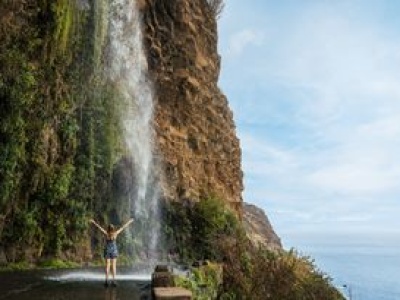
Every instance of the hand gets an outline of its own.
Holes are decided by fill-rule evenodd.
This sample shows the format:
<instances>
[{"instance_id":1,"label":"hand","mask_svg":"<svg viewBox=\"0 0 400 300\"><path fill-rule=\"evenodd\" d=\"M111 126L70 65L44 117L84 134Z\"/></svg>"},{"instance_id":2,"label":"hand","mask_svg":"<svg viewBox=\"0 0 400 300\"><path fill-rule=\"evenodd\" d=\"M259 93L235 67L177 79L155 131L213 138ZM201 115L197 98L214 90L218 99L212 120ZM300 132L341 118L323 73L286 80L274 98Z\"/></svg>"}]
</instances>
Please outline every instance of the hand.
<instances>
[{"instance_id":1,"label":"hand","mask_svg":"<svg viewBox=\"0 0 400 300\"><path fill-rule=\"evenodd\" d=\"M94 224L96 222L92 219L90 219L89 222Z\"/></svg>"}]
</instances>

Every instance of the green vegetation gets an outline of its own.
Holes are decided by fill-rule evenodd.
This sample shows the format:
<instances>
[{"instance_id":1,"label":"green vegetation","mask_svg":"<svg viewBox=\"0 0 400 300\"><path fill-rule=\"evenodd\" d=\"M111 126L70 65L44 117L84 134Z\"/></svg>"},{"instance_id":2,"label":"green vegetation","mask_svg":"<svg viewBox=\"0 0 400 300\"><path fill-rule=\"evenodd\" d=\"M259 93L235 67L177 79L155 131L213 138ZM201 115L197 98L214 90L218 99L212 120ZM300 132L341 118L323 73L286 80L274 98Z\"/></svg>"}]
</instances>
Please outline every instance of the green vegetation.
<instances>
[{"instance_id":1,"label":"green vegetation","mask_svg":"<svg viewBox=\"0 0 400 300\"><path fill-rule=\"evenodd\" d=\"M239 225L238 221L232 212L226 209L220 200L213 198L209 198L195 203L186 202L188 203L173 202L165 205L163 209L164 213L164 234L166 241L167 248L179 255L180 258L187 262L206 259L215 260L221 259L221 254L215 247L216 242L222 238L232 236L236 231Z\"/></svg>"},{"instance_id":2,"label":"green vegetation","mask_svg":"<svg viewBox=\"0 0 400 300\"><path fill-rule=\"evenodd\" d=\"M119 179L124 179L121 169L130 162L124 161L123 144L120 134L118 116L118 95L101 75L103 50L106 42L104 17L106 12L104 1L92 1L92 12L79 8L76 1L60 0L55 1L29 0L1 1L0 9L0 250L6 253L9 269L24 269L36 264L42 267L65 267L76 266L68 261L85 258L90 249L89 241L95 246L94 261L99 260L102 240L97 232L89 237L88 218L99 212L95 217L103 224L108 222L119 223L129 212L123 203L125 195L117 188ZM316 269L312 261L290 252L278 253L256 248L249 242L234 214L217 199L211 198L196 202L176 202L163 204L165 246L184 263L208 260L218 262L193 270L191 278L176 278L177 284L192 289L198 299L285 299L330 300L343 299L332 286L328 277ZM223 6L223 1L208 1L217 16ZM121 252L137 241L128 240L121 246ZM131 253L121 260L129 263Z\"/></svg>"},{"instance_id":3,"label":"green vegetation","mask_svg":"<svg viewBox=\"0 0 400 300\"><path fill-rule=\"evenodd\" d=\"M7 264L7 266L1 267L0 268L0 272L15 271L19 271L28 270L33 268L33 265L25 261L20 261L22 262L19 262Z\"/></svg>"},{"instance_id":4,"label":"green vegetation","mask_svg":"<svg viewBox=\"0 0 400 300\"><path fill-rule=\"evenodd\" d=\"M37 265L41 268L52 269L69 268L73 268L78 266L78 264L73 262L65 261L59 259L53 258L54 259L49 259L41 262Z\"/></svg>"},{"instance_id":5,"label":"green vegetation","mask_svg":"<svg viewBox=\"0 0 400 300\"><path fill-rule=\"evenodd\" d=\"M295 252L272 252L264 248L254 249L243 237L221 245L221 250L225 255L224 265L223 296L229 299L279 299L296 300L303 299L305 300L344 299L338 291L332 286L330 278L316 268L316 267L310 259L298 256Z\"/></svg>"},{"instance_id":6,"label":"green vegetation","mask_svg":"<svg viewBox=\"0 0 400 300\"><path fill-rule=\"evenodd\" d=\"M175 281L177 285L191 289L196 296L195 299L216 299L209 294L218 289L218 299L240 299L303 300L344 300L343 296L332 286L330 278L320 271L309 258L299 256L293 251L274 252L262 247L256 248L246 236L241 225L236 219L232 212L225 208L223 202L211 198L192 204L170 203L166 209L165 226L170 248L176 249L182 262L190 264L195 260L209 259L218 262L223 268L222 286L216 290L215 284L221 282L215 272L206 271L201 267L193 271L191 277L187 278L182 277Z\"/></svg>"},{"instance_id":7,"label":"green vegetation","mask_svg":"<svg viewBox=\"0 0 400 300\"><path fill-rule=\"evenodd\" d=\"M76 262L70 261L66 261L59 259L55 258L51 258L39 262L34 264L26 261L22 261L13 263L10 263L5 266L0 267L0 272L5 271L21 271L33 269L56 269L75 268L80 266Z\"/></svg>"},{"instance_id":8,"label":"green vegetation","mask_svg":"<svg viewBox=\"0 0 400 300\"><path fill-rule=\"evenodd\" d=\"M176 286L183 287L188 289L192 291L193 298L199 300L203 300L216 299L218 296L219 289L222 282L222 269L221 265L217 264L208 264L196 268L191 272L190 277L178 276L175 277L174 282Z\"/></svg>"},{"instance_id":9,"label":"green vegetation","mask_svg":"<svg viewBox=\"0 0 400 300\"><path fill-rule=\"evenodd\" d=\"M103 213L96 218L106 221L114 207L106 202L113 196L112 176L116 162L121 158L121 140L113 90L98 74L99 62L94 66L94 60L99 61L104 41L99 45L94 45L95 37L104 30L101 20L94 20L94 15L87 10L79 8L77 2L65 0L52 1L34 0L27 5L25 0L1 1L0 8L0 171L0 250L4 251L10 264L25 263L29 265L44 258L56 258L65 261L86 256L89 239L87 219L97 210ZM91 242L98 243L100 239L96 238Z\"/></svg>"}]
</instances>

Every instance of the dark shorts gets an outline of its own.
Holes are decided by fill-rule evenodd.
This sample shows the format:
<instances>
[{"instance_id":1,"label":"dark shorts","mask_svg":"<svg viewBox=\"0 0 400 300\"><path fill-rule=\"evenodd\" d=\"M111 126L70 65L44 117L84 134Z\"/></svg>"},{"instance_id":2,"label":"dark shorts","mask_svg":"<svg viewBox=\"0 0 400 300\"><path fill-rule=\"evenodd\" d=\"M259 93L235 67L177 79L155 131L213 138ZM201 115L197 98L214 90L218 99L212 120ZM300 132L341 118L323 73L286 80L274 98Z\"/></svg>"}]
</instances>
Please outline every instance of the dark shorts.
<instances>
[{"instance_id":1,"label":"dark shorts","mask_svg":"<svg viewBox=\"0 0 400 300\"><path fill-rule=\"evenodd\" d=\"M107 241L104 251L104 258L109 259L114 259L118 257L118 249L115 241Z\"/></svg>"}]
</instances>

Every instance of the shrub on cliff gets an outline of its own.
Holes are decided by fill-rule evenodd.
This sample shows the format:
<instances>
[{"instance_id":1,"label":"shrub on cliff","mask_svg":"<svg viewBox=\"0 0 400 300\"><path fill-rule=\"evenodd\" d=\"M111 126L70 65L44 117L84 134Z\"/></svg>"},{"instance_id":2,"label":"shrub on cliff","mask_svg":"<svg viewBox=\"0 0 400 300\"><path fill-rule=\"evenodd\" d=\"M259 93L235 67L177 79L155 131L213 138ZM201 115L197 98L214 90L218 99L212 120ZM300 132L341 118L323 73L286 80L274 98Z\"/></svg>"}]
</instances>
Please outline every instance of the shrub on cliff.
<instances>
[{"instance_id":1,"label":"shrub on cliff","mask_svg":"<svg viewBox=\"0 0 400 300\"><path fill-rule=\"evenodd\" d=\"M218 295L218 291L221 284L222 278L222 269L220 264L214 264L208 263L208 264L201 266L197 268L193 269L189 276L176 276L174 280L175 285L181 287L191 290L193 294L193 298L199 300L203 300L216 299Z\"/></svg>"},{"instance_id":2,"label":"shrub on cliff","mask_svg":"<svg viewBox=\"0 0 400 300\"><path fill-rule=\"evenodd\" d=\"M223 284L223 288L220 295L220 299L243 299L262 300L266 299L277 300L344 300L343 296L332 286L330 278L325 274L317 269L312 260L306 257L299 256L293 251L288 251L274 252L262 247L256 248L252 245L243 232L239 231L236 236L226 240L220 240L217 246L218 250L224 255Z\"/></svg>"},{"instance_id":3,"label":"shrub on cliff","mask_svg":"<svg viewBox=\"0 0 400 300\"><path fill-rule=\"evenodd\" d=\"M223 283L219 292L218 299L263 300L267 299L276 300L344 300L343 296L332 286L330 278L325 274L317 269L312 260L298 255L293 251L273 252L263 247L256 248L247 237L242 227L232 212L225 207L222 201L211 198L195 203L171 203L166 205L165 214L166 229L169 247L174 248L182 261L189 263L194 260L211 259L223 264ZM197 280L188 280L182 283L196 291L197 285Z\"/></svg>"},{"instance_id":4,"label":"shrub on cliff","mask_svg":"<svg viewBox=\"0 0 400 300\"><path fill-rule=\"evenodd\" d=\"M213 198L208 198L195 204L192 211L192 230L193 246L200 255L199 259L221 259L221 254L215 246L218 240L232 236L238 228L238 223L236 218L231 211L227 210L224 205L220 200Z\"/></svg>"},{"instance_id":5,"label":"shrub on cliff","mask_svg":"<svg viewBox=\"0 0 400 300\"><path fill-rule=\"evenodd\" d=\"M222 201L212 197L195 203L189 202L180 202L166 203L164 207L164 230L167 246L171 251L176 253L180 258L186 261L202 260L206 259L217 260L221 259L220 253L215 247L216 242L223 237L232 236L238 227L238 221L232 212L225 207Z\"/></svg>"}]
</instances>

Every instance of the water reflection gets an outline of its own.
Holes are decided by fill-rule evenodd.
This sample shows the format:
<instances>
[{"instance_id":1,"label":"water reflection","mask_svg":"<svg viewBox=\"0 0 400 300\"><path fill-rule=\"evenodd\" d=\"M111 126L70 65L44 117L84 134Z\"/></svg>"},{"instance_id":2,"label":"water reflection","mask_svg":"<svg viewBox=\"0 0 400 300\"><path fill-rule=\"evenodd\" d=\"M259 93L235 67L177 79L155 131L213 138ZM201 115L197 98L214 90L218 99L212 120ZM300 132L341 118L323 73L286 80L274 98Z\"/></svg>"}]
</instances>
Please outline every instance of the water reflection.
<instances>
[{"instance_id":1,"label":"water reflection","mask_svg":"<svg viewBox=\"0 0 400 300\"><path fill-rule=\"evenodd\" d=\"M80 271L67 271L60 274L56 274L49 276L45 278L46 280L62 282L69 282L90 281L105 281L105 274L101 271L92 272L94 271L84 271L78 270ZM117 281L151 281L151 273L132 273L128 274L124 274L116 274Z\"/></svg>"},{"instance_id":2,"label":"water reflection","mask_svg":"<svg viewBox=\"0 0 400 300\"><path fill-rule=\"evenodd\" d=\"M108 300L116 300L117 298L117 289L115 288L106 288L105 291L105 298L103 299Z\"/></svg>"},{"instance_id":3,"label":"water reflection","mask_svg":"<svg viewBox=\"0 0 400 300\"><path fill-rule=\"evenodd\" d=\"M148 279L148 275L132 274L121 274L121 278L118 278L118 287L104 287L104 274L99 270L93 269L91 270L56 270L36 271L14 272L6 272L0 273L0 299L15 300L41 300L46 299L61 300L151 300L151 285L150 280L141 280Z\"/></svg>"}]
</instances>

